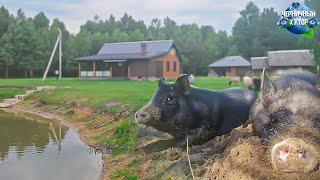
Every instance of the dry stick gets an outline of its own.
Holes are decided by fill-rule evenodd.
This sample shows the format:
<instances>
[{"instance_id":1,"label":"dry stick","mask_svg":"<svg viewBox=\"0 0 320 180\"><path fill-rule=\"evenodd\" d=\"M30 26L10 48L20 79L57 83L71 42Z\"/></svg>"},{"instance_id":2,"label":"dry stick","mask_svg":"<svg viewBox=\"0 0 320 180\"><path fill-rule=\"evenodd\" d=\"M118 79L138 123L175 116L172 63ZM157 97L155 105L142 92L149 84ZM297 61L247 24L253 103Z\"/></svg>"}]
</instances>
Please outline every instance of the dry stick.
<instances>
[{"instance_id":1,"label":"dry stick","mask_svg":"<svg viewBox=\"0 0 320 180\"><path fill-rule=\"evenodd\" d=\"M194 180L195 180L195 178L192 168L189 154L189 148L188 141L188 137L186 138L187 144L187 155L189 166L193 179Z\"/></svg>"}]
</instances>

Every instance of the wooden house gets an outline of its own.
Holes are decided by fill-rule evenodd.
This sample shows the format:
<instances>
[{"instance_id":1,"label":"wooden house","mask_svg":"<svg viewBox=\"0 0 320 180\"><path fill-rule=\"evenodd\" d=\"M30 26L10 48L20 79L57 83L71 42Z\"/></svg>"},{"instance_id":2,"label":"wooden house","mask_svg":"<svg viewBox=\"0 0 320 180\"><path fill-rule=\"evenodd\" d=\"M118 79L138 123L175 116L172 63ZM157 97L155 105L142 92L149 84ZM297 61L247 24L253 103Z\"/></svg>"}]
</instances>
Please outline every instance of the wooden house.
<instances>
[{"instance_id":1,"label":"wooden house","mask_svg":"<svg viewBox=\"0 0 320 180\"><path fill-rule=\"evenodd\" d=\"M161 40L157 41L146 41L132 42L110 43L104 44L97 54L89 56L76 58L75 61L77 61L79 65L79 77L86 79L120 79L143 80L155 80L161 78L169 79L179 77L181 73L181 59L173 40Z\"/></svg>"}]
</instances>

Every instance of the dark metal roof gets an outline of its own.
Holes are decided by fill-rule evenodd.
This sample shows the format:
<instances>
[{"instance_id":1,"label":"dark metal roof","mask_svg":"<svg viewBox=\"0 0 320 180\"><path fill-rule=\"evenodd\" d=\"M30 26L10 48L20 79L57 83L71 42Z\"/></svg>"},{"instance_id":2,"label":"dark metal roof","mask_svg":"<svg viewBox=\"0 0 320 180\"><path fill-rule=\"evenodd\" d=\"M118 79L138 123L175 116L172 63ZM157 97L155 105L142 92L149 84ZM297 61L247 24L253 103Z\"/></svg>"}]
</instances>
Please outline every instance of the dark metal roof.
<instances>
[{"instance_id":1,"label":"dark metal roof","mask_svg":"<svg viewBox=\"0 0 320 180\"><path fill-rule=\"evenodd\" d=\"M314 61L314 55L312 51L308 50L283 50L281 51L270 51L266 54L268 54L269 64L270 67L289 66L313 66L315 62Z\"/></svg>"},{"instance_id":2,"label":"dark metal roof","mask_svg":"<svg viewBox=\"0 0 320 180\"><path fill-rule=\"evenodd\" d=\"M240 56L229 56L225 57L209 65L209 67L250 67L251 65L247 60Z\"/></svg>"},{"instance_id":3,"label":"dark metal roof","mask_svg":"<svg viewBox=\"0 0 320 180\"><path fill-rule=\"evenodd\" d=\"M132 42L112 43L108 43L104 44L97 54L98 55L93 55L84 57L76 58L75 60L81 61L100 60L120 60L141 59L149 59L164 55L168 53L170 49L174 44L174 40L161 40L157 41L146 41ZM146 43L146 54L141 53L141 45L142 43Z\"/></svg>"}]
</instances>

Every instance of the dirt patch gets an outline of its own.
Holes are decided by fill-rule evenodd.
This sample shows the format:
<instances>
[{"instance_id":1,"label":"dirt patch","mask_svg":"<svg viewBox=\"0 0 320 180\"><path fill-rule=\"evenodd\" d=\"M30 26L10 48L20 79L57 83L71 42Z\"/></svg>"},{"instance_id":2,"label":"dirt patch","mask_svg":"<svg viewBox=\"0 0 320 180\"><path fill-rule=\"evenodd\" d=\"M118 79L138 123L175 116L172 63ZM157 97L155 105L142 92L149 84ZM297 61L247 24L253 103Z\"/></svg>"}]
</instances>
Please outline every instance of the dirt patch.
<instances>
[{"instance_id":1,"label":"dirt patch","mask_svg":"<svg viewBox=\"0 0 320 180\"><path fill-rule=\"evenodd\" d=\"M270 148L262 144L261 139L256 136L249 136L243 135L251 131L252 133L251 125L247 128L238 128L232 131L230 135L230 144L226 147L225 151L219 154L209 162L205 165L208 169L203 177L209 179L243 179L247 180L256 179L319 179L320 175L320 170L309 173L282 173L273 171L272 169L270 157Z\"/></svg>"},{"instance_id":2,"label":"dirt patch","mask_svg":"<svg viewBox=\"0 0 320 180\"><path fill-rule=\"evenodd\" d=\"M122 102L118 100L110 100L106 102L106 106L109 107L118 106L122 104Z\"/></svg>"},{"instance_id":3,"label":"dirt patch","mask_svg":"<svg viewBox=\"0 0 320 180\"><path fill-rule=\"evenodd\" d=\"M7 85L9 86L5 85L0 85L0 88L14 88L27 90L31 90L34 88L30 87L18 86L11 86Z\"/></svg>"},{"instance_id":4,"label":"dirt patch","mask_svg":"<svg viewBox=\"0 0 320 180\"><path fill-rule=\"evenodd\" d=\"M270 151L268 146L264 145L259 137L253 135L251 125L247 127L240 127L233 130L230 134L216 137L216 138L200 146L192 146L190 149L190 156L192 168L197 179L238 179L250 180L271 179L319 179L320 175L320 170L309 173L283 173L273 171L270 158ZM183 145L182 147L174 147L158 152L149 153L149 160L145 154L145 160L141 167L142 171L141 176L145 179L153 179L170 177L172 179L192 179L190 170L188 164L186 153L186 149Z\"/></svg>"}]
</instances>

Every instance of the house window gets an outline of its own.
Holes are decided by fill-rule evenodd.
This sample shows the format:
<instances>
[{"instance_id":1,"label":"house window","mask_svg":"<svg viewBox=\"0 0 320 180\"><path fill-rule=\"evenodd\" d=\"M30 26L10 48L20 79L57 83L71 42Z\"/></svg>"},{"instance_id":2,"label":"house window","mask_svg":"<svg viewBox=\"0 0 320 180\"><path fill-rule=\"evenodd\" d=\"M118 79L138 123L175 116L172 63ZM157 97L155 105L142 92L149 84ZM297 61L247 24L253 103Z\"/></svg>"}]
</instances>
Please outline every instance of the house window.
<instances>
[{"instance_id":1,"label":"house window","mask_svg":"<svg viewBox=\"0 0 320 180\"><path fill-rule=\"evenodd\" d=\"M174 60L173 65L173 71L176 72L177 68L177 64Z\"/></svg>"},{"instance_id":2,"label":"house window","mask_svg":"<svg viewBox=\"0 0 320 180\"><path fill-rule=\"evenodd\" d=\"M166 63L166 68L167 72L170 72L170 62L168 60Z\"/></svg>"}]
</instances>

